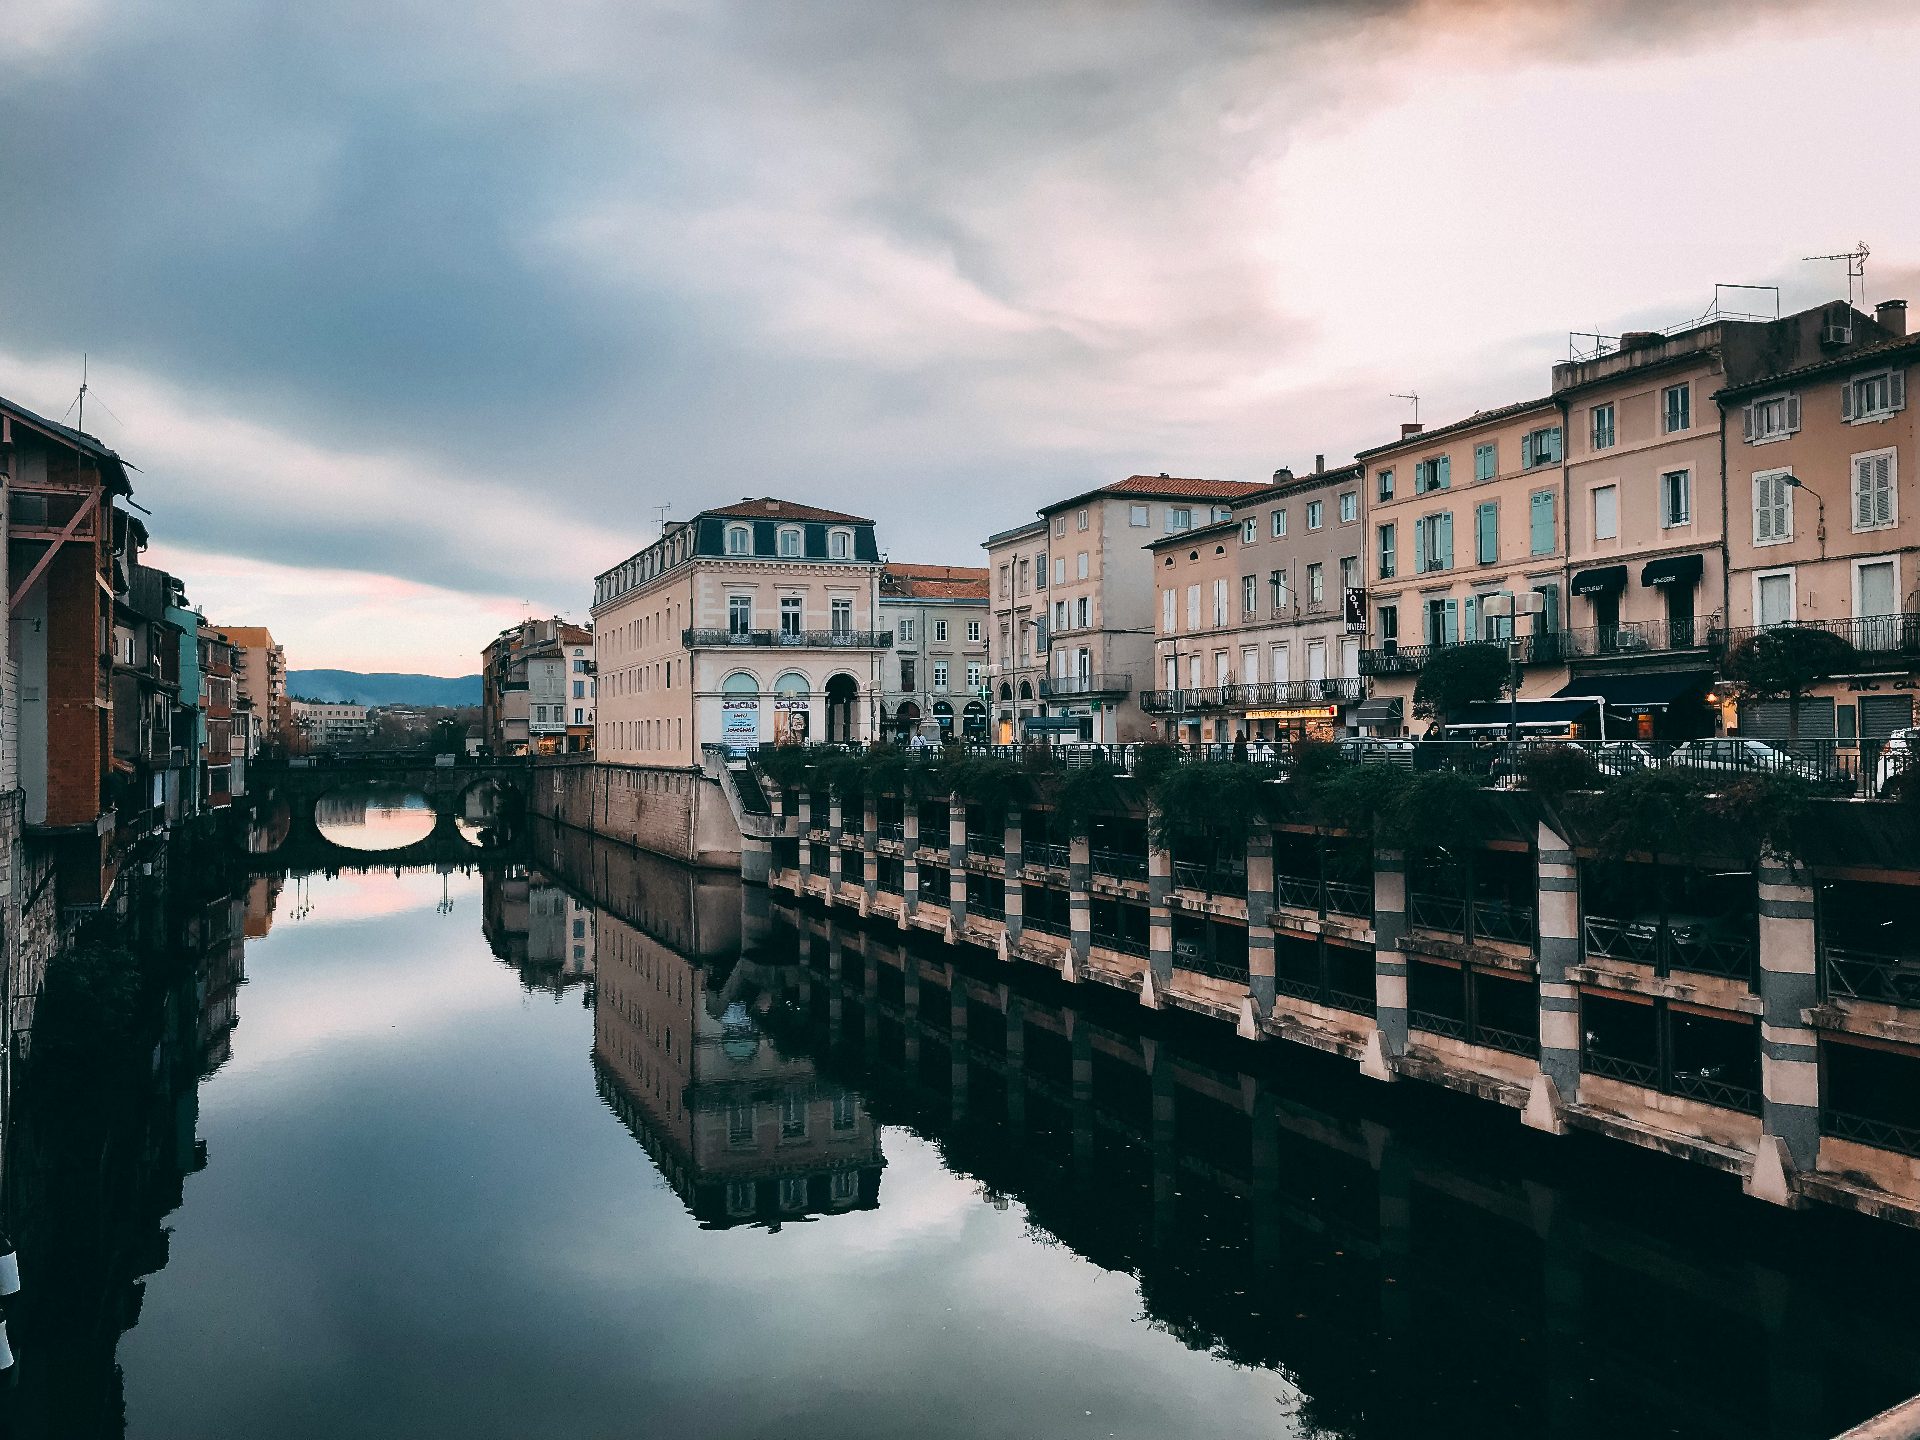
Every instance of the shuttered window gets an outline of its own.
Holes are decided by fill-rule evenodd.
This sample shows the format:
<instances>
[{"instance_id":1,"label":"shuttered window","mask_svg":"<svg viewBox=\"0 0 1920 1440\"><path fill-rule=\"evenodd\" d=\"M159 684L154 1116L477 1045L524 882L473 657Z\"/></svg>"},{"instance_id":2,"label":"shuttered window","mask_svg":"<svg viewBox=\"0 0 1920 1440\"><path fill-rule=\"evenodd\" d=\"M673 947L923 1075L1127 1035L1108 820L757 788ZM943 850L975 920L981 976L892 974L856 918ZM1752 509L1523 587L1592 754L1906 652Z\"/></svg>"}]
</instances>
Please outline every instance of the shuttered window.
<instances>
[{"instance_id":1,"label":"shuttered window","mask_svg":"<svg viewBox=\"0 0 1920 1440\"><path fill-rule=\"evenodd\" d=\"M1892 527L1896 516L1896 462L1894 449L1853 456L1852 511L1854 532Z\"/></svg>"},{"instance_id":2,"label":"shuttered window","mask_svg":"<svg viewBox=\"0 0 1920 1440\"><path fill-rule=\"evenodd\" d=\"M1479 564L1491 564L1498 560L1498 520L1499 508L1497 502L1485 502L1476 506L1475 525L1476 559Z\"/></svg>"},{"instance_id":3,"label":"shuttered window","mask_svg":"<svg viewBox=\"0 0 1920 1440\"><path fill-rule=\"evenodd\" d=\"M1743 431L1745 440L1752 445L1785 439L1800 428L1800 403L1798 395L1788 394L1756 400L1747 406L1743 414Z\"/></svg>"},{"instance_id":4,"label":"shuttered window","mask_svg":"<svg viewBox=\"0 0 1920 1440\"><path fill-rule=\"evenodd\" d=\"M1530 550L1533 555L1552 554L1556 550L1555 497L1552 491L1537 491L1530 496Z\"/></svg>"},{"instance_id":5,"label":"shuttered window","mask_svg":"<svg viewBox=\"0 0 1920 1440\"><path fill-rule=\"evenodd\" d=\"M1787 470L1756 473L1753 479L1753 540L1756 545L1782 543L1792 538L1791 488L1786 484Z\"/></svg>"},{"instance_id":6,"label":"shuttered window","mask_svg":"<svg viewBox=\"0 0 1920 1440\"><path fill-rule=\"evenodd\" d=\"M1852 422L1882 418L1904 408L1904 370L1893 370L1857 377L1849 381L1842 391L1842 419Z\"/></svg>"}]
</instances>

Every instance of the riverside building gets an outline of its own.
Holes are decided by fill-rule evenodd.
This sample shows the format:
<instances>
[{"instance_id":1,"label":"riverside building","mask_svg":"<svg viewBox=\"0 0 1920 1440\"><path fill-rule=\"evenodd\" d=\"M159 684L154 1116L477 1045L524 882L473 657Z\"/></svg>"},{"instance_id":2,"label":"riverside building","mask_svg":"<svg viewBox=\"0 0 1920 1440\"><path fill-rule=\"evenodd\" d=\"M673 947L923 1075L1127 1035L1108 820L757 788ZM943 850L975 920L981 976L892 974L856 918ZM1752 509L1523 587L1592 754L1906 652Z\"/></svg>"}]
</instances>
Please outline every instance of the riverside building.
<instances>
[{"instance_id":1,"label":"riverside building","mask_svg":"<svg viewBox=\"0 0 1920 1440\"><path fill-rule=\"evenodd\" d=\"M937 725L940 736L982 741L988 739L988 570L978 567L886 563L881 573L878 609L882 633L892 634L892 647L882 651L881 732L904 740L923 733L925 724Z\"/></svg>"}]
</instances>

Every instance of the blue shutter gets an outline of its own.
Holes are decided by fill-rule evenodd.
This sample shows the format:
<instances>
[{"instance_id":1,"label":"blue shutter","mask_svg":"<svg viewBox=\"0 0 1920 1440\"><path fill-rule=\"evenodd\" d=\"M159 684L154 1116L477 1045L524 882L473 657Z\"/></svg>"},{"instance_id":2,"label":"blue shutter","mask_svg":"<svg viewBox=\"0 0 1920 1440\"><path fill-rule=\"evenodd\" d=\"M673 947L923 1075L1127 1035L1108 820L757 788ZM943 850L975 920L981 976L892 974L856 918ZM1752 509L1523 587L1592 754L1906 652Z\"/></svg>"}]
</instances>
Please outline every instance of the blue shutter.
<instances>
[{"instance_id":1,"label":"blue shutter","mask_svg":"<svg viewBox=\"0 0 1920 1440\"><path fill-rule=\"evenodd\" d=\"M1551 492L1537 492L1531 498L1530 527L1530 547L1534 555L1551 554L1555 548L1554 497Z\"/></svg>"},{"instance_id":2,"label":"blue shutter","mask_svg":"<svg viewBox=\"0 0 1920 1440\"><path fill-rule=\"evenodd\" d=\"M1469 596L1464 603L1464 614L1465 624L1463 638L1469 642L1481 639L1477 614L1477 597Z\"/></svg>"},{"instance_id":3,"label":"blue shutter","mask_svg":"<svg viewBox=\"0 0 1920 1440\"><path fill-rule=\"evenodd\" d=\"M1454 645L1458 640L1458 602L1450 597L1444 603L1441 643Z\"/></svg>"},{"instance_id":4,"label":"blue shutter","mask_svg":"<svg viewBox=\"0 0 1920 1440\"><path fill-rule=\"evenodd\" d=\"M1427 548L1426 537L1427 521L1425 517L1418 517L1414 523L1415 573L1424 573L1427 568Z\"/></svg>"},{"instance_id":5,"label":"blue shutter","mask_svg":"<svg viewBox=\"0 0 1920 1440\"><path fill-rule=\"evenodd\" d=\"M1442 455L1435 463L1435 476L1434 480L1435 488L1448 488L1450 484L1450 456Z\"/></svg>"},{"instance_id":6,"label":"blue shutter","mask_svg":"<svg viewBox=\"0 0 1920 1440\"><path fill-rule=\"evenodd\" d=\"M1453 567L1453 538L1452 511L1446 511L1436 517L1439 525L1438 541L1436 545L1438 568L1446 569Z\"/></svg>"}]
</instances>

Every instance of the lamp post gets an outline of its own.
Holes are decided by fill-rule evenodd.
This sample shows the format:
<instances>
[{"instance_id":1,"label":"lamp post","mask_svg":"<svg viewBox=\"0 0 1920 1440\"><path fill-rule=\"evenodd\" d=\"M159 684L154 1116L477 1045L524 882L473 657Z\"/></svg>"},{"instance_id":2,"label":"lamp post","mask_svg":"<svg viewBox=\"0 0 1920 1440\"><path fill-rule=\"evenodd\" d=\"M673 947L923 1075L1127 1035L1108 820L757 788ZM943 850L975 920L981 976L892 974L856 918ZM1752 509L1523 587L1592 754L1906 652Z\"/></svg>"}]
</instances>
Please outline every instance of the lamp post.
<instances>
[{"instance_id":1,"label":"lamp post","mask_svg":"<svg viewBox=\"0 0 1920 1440\"><path fill-rule=\"evenodd\" d=\"M1826 528L1823 497L1808 486L1796 475L1790 472L1780 477L1785 486L1804 491L1815 498L1817 509L1817 520L1816 537L1819 545L1821 558L1825 559Z\"/></svg>"},{"instance_id":2,"label":"lamp post","mask_svg":"<svg viewBox=\"0 0 1920 1440\"><path fill-rule=\"evenodd\" d=\"M1486 597L1481 603L1481 613L1486 617L1508 620L1506 647L1510 673L1509 717L1507 743L1507 760L1509 777L1518 773L1518 692L1520 685L1521 639L1517 631L1517 620L1522 615L1538 616L1544 612L1545 597L1537 591L1530 590L1522 594L1501 593Z\"/></svg>"}]
</instances>

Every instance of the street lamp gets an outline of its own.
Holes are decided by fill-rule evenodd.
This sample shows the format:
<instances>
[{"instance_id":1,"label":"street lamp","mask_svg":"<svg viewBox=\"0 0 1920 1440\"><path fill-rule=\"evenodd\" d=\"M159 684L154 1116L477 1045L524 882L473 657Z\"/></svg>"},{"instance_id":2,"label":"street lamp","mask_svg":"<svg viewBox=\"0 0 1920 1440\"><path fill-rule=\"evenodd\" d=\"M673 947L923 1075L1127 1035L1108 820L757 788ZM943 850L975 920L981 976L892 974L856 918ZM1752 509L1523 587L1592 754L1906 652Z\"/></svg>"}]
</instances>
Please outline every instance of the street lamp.
<instances>
[{"instance_id":1,"label":"street lamp","mask_svg":"<svg viewBox=\"0 0 1920 1440\"><path fill-rule=\"evenodd\" d=\"M1503 593L1488 596L1481 602L1482 615L1508 621L1507 652L1510 670L1510 686L1508 740L1508 763L1510 776L1518 772L1518 692L1520 684L1521 641L1517 631L1517 620L1521 615L1538 616L1544 613L1545 596L1537 591L1530 590L1520 594Z\"/></svg>"},{"instance_id":2,"label":"street lamp","mask_svg":"<svg viewBox=\"0 0 1920 1440\"><path fill-rule=\"evenodd\" d=\"M1790 472L1780 477L1785 486L1804 491L1815 498L1817 507L1817 524L1816 537L1820 547L1821 557L1825 559L1826 528L1823 497L1808 486L1796 475Z\"/></svg>"}]
</instances>

